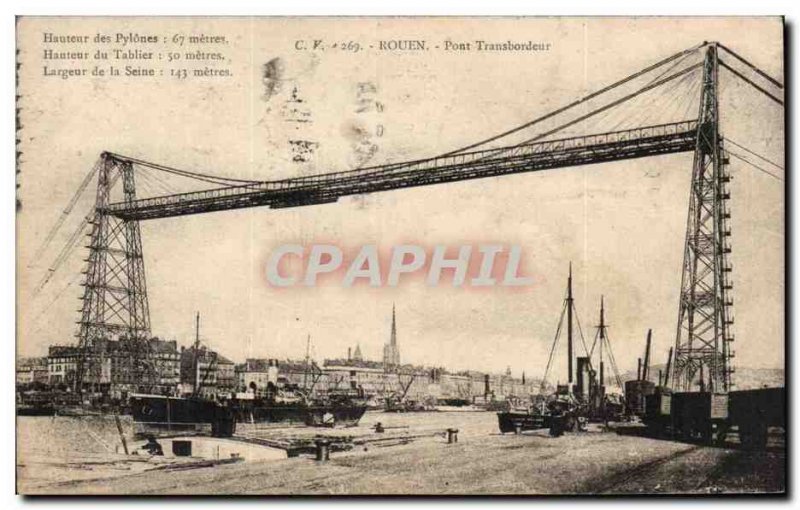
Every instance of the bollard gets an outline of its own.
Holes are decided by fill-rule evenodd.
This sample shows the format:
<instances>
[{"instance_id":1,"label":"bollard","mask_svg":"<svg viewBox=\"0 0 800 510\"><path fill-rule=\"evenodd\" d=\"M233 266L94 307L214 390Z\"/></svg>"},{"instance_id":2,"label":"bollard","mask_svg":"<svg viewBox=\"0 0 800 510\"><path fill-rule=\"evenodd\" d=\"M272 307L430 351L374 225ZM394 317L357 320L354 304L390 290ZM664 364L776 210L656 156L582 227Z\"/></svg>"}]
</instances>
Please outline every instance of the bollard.
<instances>
[{"instance_id":1,"label":"bollard","mask_svg":"<svg viewBox=\"0 0 800 510\"><path fill-rule=\"evenodd\" d=\"M516 422L514 429L514 431L516 435L520 435L522 431L522 427L521 424L517 423Z\"/></svg>"},{"instance_id":2,"label":"bollard","mask_svg":"<svg viewBox=\"0 0 800 510\"><path fill-rule=\"evenodd\" d=\"M457 443L458 441L458 429L453 428L449 428L447 429L448 439L448 444Z\"/></svg>"},{"instance_id":3,"label":"bollard","mask_svg":"<svg viewBox=\"0 0 800 510\"><path fill-rule=\"evenodd\" d=\"M377 423L375 426L375 432L378 433L384 433L385 431L384 427L383 427L381 422L377 422Z\"/></svg>"},{"instance_id":4,"label":"bollard","mask_svg":"<svg viewBox=\"0 0 800 510\"><path fill-rule=\"evenodd\" d=\"M330 440L322 438L315 440L316 450L316 460L320 462L324 462L328 460L330 455Z\"/></svg>"}]
</instances>

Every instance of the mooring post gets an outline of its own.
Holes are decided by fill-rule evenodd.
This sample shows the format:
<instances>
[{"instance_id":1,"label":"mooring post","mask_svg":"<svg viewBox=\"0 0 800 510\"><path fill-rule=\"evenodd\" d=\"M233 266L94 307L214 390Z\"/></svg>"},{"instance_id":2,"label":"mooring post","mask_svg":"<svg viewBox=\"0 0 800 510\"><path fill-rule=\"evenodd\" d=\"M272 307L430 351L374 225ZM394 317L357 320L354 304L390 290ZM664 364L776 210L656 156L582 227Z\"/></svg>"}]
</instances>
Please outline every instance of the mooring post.
<instances>
[{"instance_id":1,"label":"mooring post","mask_svg":"<svg viewBox=\"0 0 800 510\"><path fill-rule=\"evenodd\" d=\"M453 428L449 428L447 429L448 439L448 444L457 443L458 441L458 429Z\"/></svg>"},{"instance_id":2,"label":"mooring post","mask_svg":"<svg viewBox=\"0 0 800 510\"><path fill-rule=\"evenodd\" d=\"M316 460L320 462L324 462L329 460L330 452L330 440L323 438L315 440L316 450Z\"/></svg>"},{"instance_id":3,"label":"mooring post","mask_svg":"<svg viewBox=\"0 0 800 510\"><path fill-rule=\"evenodd\" d=\"M123 430L119 415L115 415L115 420L117 428L121 441L124 451L125 455L129 455L129 452L126 439Z\"/></svg>"}]
</instances>

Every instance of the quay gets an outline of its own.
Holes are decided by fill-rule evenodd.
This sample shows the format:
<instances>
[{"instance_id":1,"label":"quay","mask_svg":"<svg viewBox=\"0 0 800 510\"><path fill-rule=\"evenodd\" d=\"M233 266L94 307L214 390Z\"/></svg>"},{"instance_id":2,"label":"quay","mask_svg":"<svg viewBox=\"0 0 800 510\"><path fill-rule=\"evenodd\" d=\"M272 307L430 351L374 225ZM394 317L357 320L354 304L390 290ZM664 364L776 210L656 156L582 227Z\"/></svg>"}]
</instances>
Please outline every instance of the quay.
<instances>
[{"instance_id":1,"label":"quay","mask_svg":"<svg viewBox=\"0 0 800 510\"><path fill-rule=\"evenodd\" d=\"M785 490L785 448L777 437L765 451L744 451L731 444L721 448L649 438L633 432L606 430L594 425L587 431L551 438L546 430L503 435L498 432L495 412L458 413L394 413L368 412L358 427L333 431L311 427L244 431L244 435L276 441L279 437L310 440L319 435L361 438L347 451L329 450L325 462L318 461L313 450L295 457L248 459L245 452L242 461L217 463L192 459L183 469L142 467L146 457L135 458L136 467L129 467L115 454L116 463L110 466L100 463L86 463L83 469L62 469L62 478L37 479L35 465L18 465L18 491L25 494L258 494L262 495L411 494L602 494L754 492L779 492ZM448 443L447 428L459 428L458 441ZM74 464L80 460L75 452L60 457ZM366 439L401 438L405 434L409 439L383 442ZM375 430L378 420L387 428L381 433ZM34 420L50 420L45 417L28 417Z\"/></svg>"}]
</instances>

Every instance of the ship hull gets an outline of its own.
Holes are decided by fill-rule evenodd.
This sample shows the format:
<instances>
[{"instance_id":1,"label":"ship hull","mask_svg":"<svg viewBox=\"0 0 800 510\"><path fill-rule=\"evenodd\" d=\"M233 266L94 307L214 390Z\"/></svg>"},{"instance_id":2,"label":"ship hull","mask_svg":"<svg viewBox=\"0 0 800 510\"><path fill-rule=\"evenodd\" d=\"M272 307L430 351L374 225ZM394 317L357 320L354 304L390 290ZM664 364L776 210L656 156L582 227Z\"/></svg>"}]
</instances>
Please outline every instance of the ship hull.
<instances>
[{"instance_id":1,"label":"ship hull","mask_svg":"<svg viewBox=\"0 0 800 510\"><path fill-rule=\"evenodd\" d=\"M517 432L547 428L545 417L541 415L536 415L523 412L501 412L497 413L499 425L501 433Z\"/></svg>"},{"instance_id":2,"label":"ship hull","mask_svg":"<svg viewBox=\"0 0 800 510\"><path fill-rule=\"evenodd\" d=\"M146 430L157 430L166 429L172 431L178 429L196 429L200 426L211 424L211 434L216 437L230 437L235 433L236 425L235 418L231 410L213 401L200 398L189 398L167 397L156 395L131 395L129 402L132 416L135 424L144 426Z\"/></svg>"},{"instance_id":3,"label":"ship hull","mask_svg":"<svg viewBox=\"0 0 800 510\"><path fill-rule=\"evenodd\" d=\"M53 416L56 414L56 410L54 406L50 405L18 405L16 408L16 416Z\"/></svg>"},{"instance_id":4,"label":"ship hull","mask_svg":"<svg viewBox=\"0 0 800 510\"><path fill-rule=\"evenodd\" d=\"M212 401L196 398L165 397L156 395L132 395L129 402L134 422L154 425L163 424L203 424L215 422L218 405Z\"/></svg>"},{"instance_id":5,"label":"ship hull","mask_svg":"<svg viewBox=\"0 0 800 510\"><path fill-rule=\"evenodd\" d=\"M255 403L240 403L234 407L234 413L238 422L243 423L276 424L303 424L309 426L346 427L357 425L367 409L367 405L348 405L344 404L320 405L290 404L274 404L254 402Z\"/></svg>"}]
</instances>

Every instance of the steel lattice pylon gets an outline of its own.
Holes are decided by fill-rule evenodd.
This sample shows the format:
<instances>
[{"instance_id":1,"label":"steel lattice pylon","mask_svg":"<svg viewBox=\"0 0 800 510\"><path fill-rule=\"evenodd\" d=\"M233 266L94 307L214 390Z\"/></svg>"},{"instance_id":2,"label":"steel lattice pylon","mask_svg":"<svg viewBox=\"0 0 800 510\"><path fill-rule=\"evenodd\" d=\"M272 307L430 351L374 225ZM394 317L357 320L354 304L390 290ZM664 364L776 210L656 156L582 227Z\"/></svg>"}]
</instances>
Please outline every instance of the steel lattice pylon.
<instances>
[{"instance_id":1,"label":"steel lattice pylon","mask_svg":"<svg viewBox=\"0 0 800 510\"><path fill-rule=\"evenodd\" d=\"M104 209L109 203L113 186L121 177L124 202L130 203L136 199L133 165L129 162L120 161L106 153L99 160L97 193L92 225L83 294L78 336L81 354L76 372L75 383L78 388L83 384L97 384L105 382L102 369L107 341L120 340L129 359L127 364L134 372L133 379L147 386L153 370L147 370L150 329L150 321L139 222L135 220L123 220L104 213Z\"/></svg>"},{"instance_id":2,"label":"steel lattice pylon","mask_svg":"<svg viewBox=\"0 0 800 510\"><path fill-rule=\"evenodd\" d=\"M716 44L712 43L706 49L696 143L693 164L676 341L673 388L684 391L698 389L724 393L730 389L732 368L730 361L732 354L730 347L733 337L730 333L732 301L730 297L732 286L729 278L731 267L728 262L728 255L731 251L728 239L731 233L728 224L730 216L728 205L730 195L727 187L730 177L726 170L727 162L719 130L718 93L718 74L719 64Z\"/></svg>"}]
</instances>

